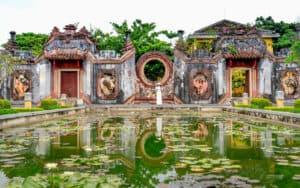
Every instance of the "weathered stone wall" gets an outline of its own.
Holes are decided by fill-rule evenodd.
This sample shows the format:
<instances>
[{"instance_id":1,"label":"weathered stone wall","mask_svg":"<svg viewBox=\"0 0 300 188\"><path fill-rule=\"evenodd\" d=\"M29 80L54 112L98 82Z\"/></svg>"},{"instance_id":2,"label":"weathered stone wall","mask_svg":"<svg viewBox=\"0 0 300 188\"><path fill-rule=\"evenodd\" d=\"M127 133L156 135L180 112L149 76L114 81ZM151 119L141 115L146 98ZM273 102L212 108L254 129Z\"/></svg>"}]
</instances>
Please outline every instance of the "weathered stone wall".
<instances>
[{"instance_id":1,"label":"weathered stone wall","mask_svg":"<svg viewBox=\"0 0 300 188\"><path fill-rule=\"evenodd\" d=\"M223 67L224 62L222 61L218 64L186 63L181 59L175 56L174 65L174 75L175 79L174 84L174 89L175 95L186 103L191 104L203 104L216 103L219 97L218 90L224 90L225 85L222 79L218 77L217 73L222 73L225 77L225 66ZM207 73L208 87L208 94L204 94L198 98L192 97L193 87L191 79L191 74L198 71L204 73ZM221 84L216 83L221 80Z\"/></svg>"},{"instance_id":2,"label":"weathered stone wall","mask_svg":"<svg viewBox=\"0 0 300 188\"><path fill-rule=\"evenodd\" d=\"M135 67L135 60L134 56L133 56L126 61L120 64L93 64L92 68L92 72L91 93L91 99L92 103L103 104L118 104L122 103L127 99L134 94L134 89ZM98 82L98 78L97 78L101 72L105 72L106 71L115 72L115 86L117 90L117 92L116 97L110 98L100 98L97 93Z\"/></svg>"},{"instance_id":3,"label":"weathered stone wall","mask_svg":"<svg viewBox=\"0 0 300 188\"><path fill-rule=\"evenodd\" d=\"M123 102L133 95L134 95L135 91L135 77L136 79L135 70L135 58L133 55L132 57L128 59L125 63L121 64L121 77L122 79L120 81L120 88L122 88L123 94Z\"/></svg>"},{"instance_id":4,"label":"weathered stone wall","mask_svg":"<svg viewBox=\"0 0 300 188\"><path fill-rule=\"evenodd\" d=\"M216 81L217 87L218 88L217 93L218 97L220 97L226 93L226 63L225 59L222 59L218 61L217 66L216 75L215 73L216 77Z\"/></svg>"},{"instance_id":5,"label":"weathered stone wall","mask_svg":"<svg viewBox=\"0 0 300 188\"><path fill-rule=\"evenodd\" d=\"M272 92L272 82L273 67L273 63L270 59L266 58L264 58L259 61L258 70L258 79L259 94L270 96L271 96Z\"/></svg>"},{"instance_id":6,"label":"weathered stone wall","mask_svg":"<svg viewBox=\"0 0 300 188\"><path fill-rule=\"evenodd\" d=\"M51 62L45 59L41 61L37 64L39 71L39 86L40 84L39 91L39 96L40 100L44 99L44 98L49 96L51 93L51 84L52 86L51 79Z\"/></svg>"},{"instance_id":7,"label":"weathered stone wall","mask_svg":"<svg viewBox=\"0 0 300 188\"><path fill-rule=\"evenodd\" d=\"M31 85L32 99L33 103L37 103L40 99L40 92L39 69L37 65L38 64L25 64L23 65L19 65L16 67L15 68L13 73L16 71L26 71L30 73L31 77ZM12 104L15 105L20 105L24 104L24 100L13 100L12 95L13 83L12 85L13 78L14 77L10 76L4 82L1 88L1 95L6 99L11 100Z\"/></svg>"},{"instance_id":8,"label":"weathered stone wall","mask_svg":"<svg viewBox=\"0 0 300 188\"><path fill-rule=\"evenodd\" d=\"M92 72L93 64L91 63L87 60L86 59L83 63L83 92L86 97L90 98L91 96L92 90L91 92L92 88Z\"/></svg>"}]
</instances>

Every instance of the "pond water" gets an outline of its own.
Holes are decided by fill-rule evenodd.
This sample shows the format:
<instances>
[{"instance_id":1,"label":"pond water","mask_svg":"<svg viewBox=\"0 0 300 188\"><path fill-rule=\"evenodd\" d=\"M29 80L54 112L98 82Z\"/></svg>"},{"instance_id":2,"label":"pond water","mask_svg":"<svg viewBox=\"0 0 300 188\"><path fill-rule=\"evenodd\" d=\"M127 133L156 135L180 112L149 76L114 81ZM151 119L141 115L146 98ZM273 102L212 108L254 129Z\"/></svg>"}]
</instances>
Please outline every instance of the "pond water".
<instances>
[{"instance_id":1,"label":"pond water","mask_svg":"<svg viewBox=\"0 0 300 188\"><path fill-rule=\"evenodd\" d=\"M129 115L115 116L100 114L83 115L45 122L40 124L2 130L0 134L0 187L119 187L243 187L300 187L300 129L256 120L238 118L231 115L217 114L189 114L181 115L151 114L139 115L133 112Z\"/></svg>"}]
</instances>

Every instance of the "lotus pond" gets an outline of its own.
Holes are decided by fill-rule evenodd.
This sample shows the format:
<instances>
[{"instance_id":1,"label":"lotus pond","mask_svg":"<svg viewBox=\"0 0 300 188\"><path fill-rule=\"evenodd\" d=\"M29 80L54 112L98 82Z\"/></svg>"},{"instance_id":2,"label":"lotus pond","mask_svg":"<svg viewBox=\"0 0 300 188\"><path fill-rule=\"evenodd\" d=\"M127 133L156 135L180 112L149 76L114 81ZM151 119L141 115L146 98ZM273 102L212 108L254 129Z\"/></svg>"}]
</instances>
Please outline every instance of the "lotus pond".
<instances>
[{"instance_id":1,"label":"lotus pond","mask_svg":"<svg viewBox=\"0 0 300 188\"><path fill-rule=\"evenodd\" d=\"M132 113L115 116L101 114L84 115L45 122L39 124L7 129L0 131L0 187L26 187L30 188L47 187L185 187L300 187L300 128L264 122L259 120L241 119L228 114L188 114L183 115L147 114Z\"/></svg>"}]
</instances>

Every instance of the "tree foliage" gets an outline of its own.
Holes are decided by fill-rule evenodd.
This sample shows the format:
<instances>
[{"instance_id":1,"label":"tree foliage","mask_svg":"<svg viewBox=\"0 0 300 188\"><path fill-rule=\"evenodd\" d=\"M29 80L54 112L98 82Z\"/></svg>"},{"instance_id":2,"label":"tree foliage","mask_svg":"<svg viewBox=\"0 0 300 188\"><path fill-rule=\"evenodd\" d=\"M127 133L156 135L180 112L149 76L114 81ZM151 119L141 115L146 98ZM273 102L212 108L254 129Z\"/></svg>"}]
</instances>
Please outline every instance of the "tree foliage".
<instances>
[{"instance_id":1,"label":"tree foliage","mask_svg":"<svg viewBox=\"0 0 300 188\"><path fill-rule=\"evenodd\" d=\"M47 41L48 37L48 35L44 34L38 34L31 32L26 32L28 33L17 34L16 37L16 41L15 41L20 51L21 50L28 50L32 51L32 54L36 56L42 53L44 46ZM5 48L7 44L6 43L1 45L1 46Z\"/></svg>"},{"instance_id":2,"label":"tree foliage","mask_svg":"<svg viewBox=\"0 0 300 188\"><path fill-rule=\"evenodd\" d=\"M15 66L26 63L26 62L18 57L15 57L10 54L2 52L0 52L0 86L1 86L3 82L13 71L15 67Z\"/></svg>"},{"instance_id":3,"label":"tree foliage","mask_svg":"<svg viewBox=\"0 0 300 188\"><path fill-rule=\"evenodd\" d=\"M35 55L40 55L38 54L42 53L44 46L47 41L48 37L48 35L44 34L37 34L30 32L26 32L28 33L17 34L16 37L16 42L19 47L20 50L31 50L34 56Z\"/></svg>"},{"instance_id":4,"label":"tree foliage","mask_svg":"<svg viewBox=\"0 0 300 188\"><path fill-rule=\"evenodd\" d=\"M273 47L277 50L283 48L288 48L290 47L296 42L297 38L297 33L295 32L297 24L298 23L287 23L282 21L278 22L275 22L273 18L270 16L265 18L261 16L259 17L257 17L255 23L257 28L265 29L274 31L280 35L280 37L274 42Z\"/></svg>"},{"instance_id":5,"label":"tree foliage","mask_svg":"<svg viewBox=\"0 0 300 188\"><path fill-rule=\"evenodd\" d=\"M104 33L101 29L97 28L92 28L91 30L93 38L97 41L99 49L117 50L115 51L120 52L124 44L125 34L127 31L131 31L131 39L136 49L136 55L137 59L143 54L150 51L159 51L164 53L172 57L172 47L171 43L160 39L159 37L162 35L169 39L171 39L177 36L176 32L166 31L168 30L155 31L156 25L155 23L145 23L138 19L137 19L129 26L127 22L128 21L124 21L120 24L116 23L110 23L113 27L115 34L111 33Z\"/></svg>"},{"instance_id":6,"label":"tree foliage","mask_svg":"<svg viewBox=\"0 0 300 188\"><path fill-rule=\"evenodd\" d=\"M300 64L300 41L298 41L294 43L290 49L291 49L291 51L290 55L286 58L286 62L289 63L294 62Z\"/></svg>"}]
</instances>

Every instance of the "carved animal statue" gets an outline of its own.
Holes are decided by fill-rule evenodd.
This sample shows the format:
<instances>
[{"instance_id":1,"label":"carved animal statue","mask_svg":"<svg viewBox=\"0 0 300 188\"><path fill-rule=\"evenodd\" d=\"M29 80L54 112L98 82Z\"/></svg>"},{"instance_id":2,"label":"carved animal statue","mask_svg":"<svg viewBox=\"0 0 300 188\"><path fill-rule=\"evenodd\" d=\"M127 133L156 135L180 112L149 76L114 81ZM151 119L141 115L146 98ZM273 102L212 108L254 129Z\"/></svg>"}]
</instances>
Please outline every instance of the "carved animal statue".
<instances>
[{"instance_id":1,"label":"carved animal statue","mask_svg":"<svg viewBox=\"0 0 300 188\"><path fill-rule=\"evenodd\" d=\"M100 79L100 87L102 92L104 96L109 96L113 94L114 93L115 85L115 78L112 76L108 75L104 75L104 77Z\"/></svg>"},{"instance_id":2,"label":"carved animal statue","mask_svg":"<svg viewBox=\"0 0 300 188\"><path fill-rule=\"evenodd\" d=\"M288 73L287 71L283 79L282 80L282 84L284 92L287 95L294 95L297 90L298 86L298 82L295 74L294 73L289 71Z\"/></svg>"}]
</instances>

